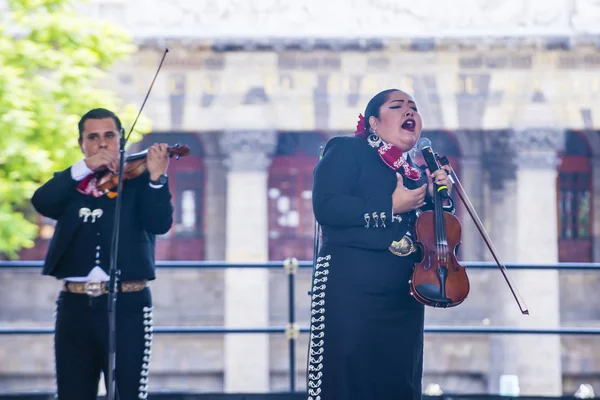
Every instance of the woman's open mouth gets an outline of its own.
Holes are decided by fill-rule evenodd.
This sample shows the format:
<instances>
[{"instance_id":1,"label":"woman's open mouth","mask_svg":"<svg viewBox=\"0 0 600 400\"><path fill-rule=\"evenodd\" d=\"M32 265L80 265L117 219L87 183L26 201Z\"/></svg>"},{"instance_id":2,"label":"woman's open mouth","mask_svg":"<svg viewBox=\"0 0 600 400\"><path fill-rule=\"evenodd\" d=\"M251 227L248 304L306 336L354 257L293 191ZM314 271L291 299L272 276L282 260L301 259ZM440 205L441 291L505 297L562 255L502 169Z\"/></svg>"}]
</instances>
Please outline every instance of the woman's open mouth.
<instances>
[{"instance_id":1,"label":"woman's open mouth","mask_svg":"<svg viewBox=\"0 0 600 400\"><path fill-rule=\"evenodd\" d=\"M414 119L410 118L409 118L402 124L401 128L408 131L413 132L415 131L416 123Z\"/></svg>"}]
</instances>

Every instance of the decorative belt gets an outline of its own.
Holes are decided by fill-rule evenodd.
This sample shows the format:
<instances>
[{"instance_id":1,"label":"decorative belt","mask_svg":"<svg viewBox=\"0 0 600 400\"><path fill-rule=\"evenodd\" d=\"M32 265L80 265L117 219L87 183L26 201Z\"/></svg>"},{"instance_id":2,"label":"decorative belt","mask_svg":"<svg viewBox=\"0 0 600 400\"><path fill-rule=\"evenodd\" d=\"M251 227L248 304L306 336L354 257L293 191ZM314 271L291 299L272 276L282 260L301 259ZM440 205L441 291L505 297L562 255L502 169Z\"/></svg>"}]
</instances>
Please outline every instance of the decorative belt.
<instances>
[{"instance_id":1,"label":"decorative belt","mask_svg":"<svg viewBox=\"0 0 600 400\"><path fill-rule=\"evenodd\" d=\"M75 282L65 281L63 287L63 291L78 294L86 294L91 297L97 297L108 293L108 282L99 281ZM117 292L137 292L142 290L147 287L147 281L143 280L135 281L119 282L117 285Z\"/></svg>"},{"instance_id":2,"label":"decorative belt","mask_svg":"<svg viewBox=\"0 0 600 400\"><path fill-rule=\"evenodd\" d=\"M417 251L417 247L415 246L413 241L408 235L404 235L399 241L393 241L388 250L395 255L403 257L403 256L407 256Z\"/></svg>"}]
</instances>

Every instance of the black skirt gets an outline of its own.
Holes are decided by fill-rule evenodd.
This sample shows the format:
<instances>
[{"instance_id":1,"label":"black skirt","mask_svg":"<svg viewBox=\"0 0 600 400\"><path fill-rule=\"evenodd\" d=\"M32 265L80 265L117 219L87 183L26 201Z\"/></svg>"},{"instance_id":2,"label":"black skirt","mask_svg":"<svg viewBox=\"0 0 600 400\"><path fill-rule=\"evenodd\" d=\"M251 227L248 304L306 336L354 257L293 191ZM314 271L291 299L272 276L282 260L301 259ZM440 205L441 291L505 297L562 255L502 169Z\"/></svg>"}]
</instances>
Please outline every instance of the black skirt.
<instances>
[{"instance_id":1,"label":"black skirt","mask_svg":"<svg viewBox=\"0 0 600 400\"><path fill-rule=\"evenodd\" d=\"M325 244L320 251L316 267L313 273L307 379L308 400L364 400L421 399L422 388L424 307L410 296L408 282L418 256L399 257L388 251L376 251Z\"/></svg>"}]
</instances>

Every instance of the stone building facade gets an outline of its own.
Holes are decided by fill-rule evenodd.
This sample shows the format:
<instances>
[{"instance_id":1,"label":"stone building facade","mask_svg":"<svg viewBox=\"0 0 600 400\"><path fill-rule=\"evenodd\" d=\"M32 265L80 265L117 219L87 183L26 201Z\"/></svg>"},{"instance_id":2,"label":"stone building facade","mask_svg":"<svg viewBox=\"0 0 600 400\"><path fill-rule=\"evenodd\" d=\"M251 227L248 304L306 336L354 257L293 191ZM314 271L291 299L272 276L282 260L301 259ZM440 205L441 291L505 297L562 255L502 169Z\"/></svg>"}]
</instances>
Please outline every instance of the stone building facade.
<instances>
[{"instance_id":1,"label":"stone building facade","mask_svg":"<svg viewBox=\"0 0 600 400\"><path fill-rule=\"evenodd\" d=\"M424 132L439 153L448 156L502 261L539 264L566 261L600 261L600 218L594 211L600 208L600 59L597 23L600 5L586 0L550 4L538 0L485 2L462 0L442 5L424 0L407 7L388 0L285 1L241 2L231 0L165 3L152 1L98 0L80 7L83 13L116 21L131 29L139 49L130 59L118 65L100 85L114 89L125 102L140 103L166 47L170 50L144 111L153 121L153 132L131 148L132 152L157 141L188 144L191 155L171 162L169 174L176 208L175 227L158 241L158 260L211 260L235 262L258 262L288 258L313 259L314 221L311 209L312 173L320 146L333 136L352 134L359 114L373 94L394 86L413 93L424 121ZM522 394L556 395L575 391L580 383L591 383L600 390L600 348L597 338L579 336L427 334L424 384L439 383L445 392L498 392L500 375L518 375ZM159 335L154 344L150 384L152 390L260 391L287 390L287 338L283 335L213 335ZM427 310L427 325L542 327L546 328L599 326L600 312L590 300L598 291L600 280L593 272L509 271L510 278L528 306L531 315L523 316L498 270L470 270L471 294L465 303L452 310ZM287 275L282 270L160 270L154 283L155 325L196 325L241 327L287 324ZM4 326L50 326L58 284L29 271L3 271L0 317ZM52 388L52 338L0 336L0 390ZM460 261L494 261L463 204L456 198L463 228ZM300 326L308 324L310 270L297 272L296 313ZM22 251L22 259L41 259L52 221L40 221L41 235L34 249ZM299 335L297 365L298 389L304 388L307 336Z\"/></svg>"}]
</instances>

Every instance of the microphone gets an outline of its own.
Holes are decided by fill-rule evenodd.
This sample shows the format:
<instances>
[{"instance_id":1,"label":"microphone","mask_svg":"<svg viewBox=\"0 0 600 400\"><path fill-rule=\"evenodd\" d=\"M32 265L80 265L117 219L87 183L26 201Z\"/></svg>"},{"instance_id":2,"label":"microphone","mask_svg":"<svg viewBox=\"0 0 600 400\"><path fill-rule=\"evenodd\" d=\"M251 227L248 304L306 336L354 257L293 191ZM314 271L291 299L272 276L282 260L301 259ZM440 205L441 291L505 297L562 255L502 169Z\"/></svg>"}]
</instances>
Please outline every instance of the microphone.
<instances>
[{"instance_id":1,"label":"microphone","mask_svg":"<svg viewBox=\"0 0 600 400\"><path fill-rule=\"evenodd\" d=\"M417 147L422 153L425 161L429 170L432 174L440 168L434 156L433 151L431 147L431 141L428 139L423 137L418 141ZM441 196L441 197L446 199L449 198L448 189L446 185L438 185L433 183L437 191Z\"/></svg>"}]
</instances>

